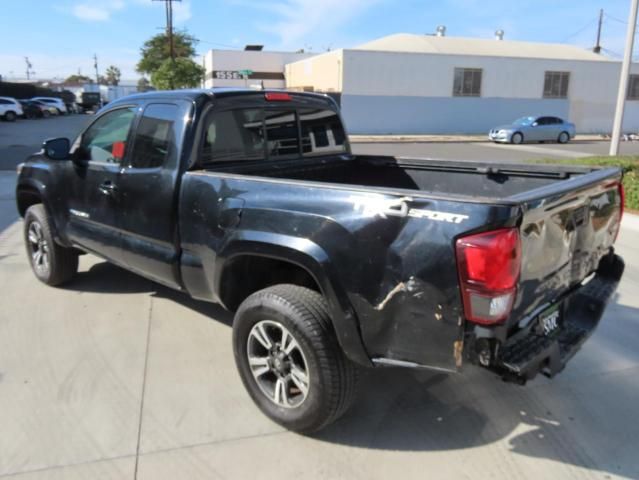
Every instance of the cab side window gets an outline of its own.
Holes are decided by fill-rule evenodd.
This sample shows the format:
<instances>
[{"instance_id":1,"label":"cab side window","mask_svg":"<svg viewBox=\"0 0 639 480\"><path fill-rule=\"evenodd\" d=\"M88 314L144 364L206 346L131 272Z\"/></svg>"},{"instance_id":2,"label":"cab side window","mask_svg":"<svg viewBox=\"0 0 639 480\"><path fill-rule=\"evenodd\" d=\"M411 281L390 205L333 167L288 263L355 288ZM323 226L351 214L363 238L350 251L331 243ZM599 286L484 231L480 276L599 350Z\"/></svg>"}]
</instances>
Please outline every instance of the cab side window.
<instances>
[{"instance_id":1,"label":"cab side window","mask_svg":"<svg viewBox=\"0 0 639 480\"><path fill-rule=\"evenodd\" d=\"M132 123L135 117L135 107L128 107L111 111L103 115L90 126L82 135L79 147L77 153L82 159L87 161L92 164L120 164L126 153L127 147L127 140Z\"/></svg>"},{"instance_id":2,"label":"cab side window","mask_svg":"<svg viewBox=\"0 0 639 480\"><path fill-rule=\"evenodd\" d=\"M216 112L210 116L205 124L205 136L201 159L202 164L209 164L214 162L256 160L264 159L264 145L263 114L261 109L238 109Z\"/></svg>"},{"instance_id":3,"label":"cab side window","mask_svg":"<svg viewBox=\"0 0 639 480\"><path fill-rule=\"evenodd\" d=\"M132 168L154 168L161 167L170 156L176 155L176 141L175 120L178 115L178 106L171 104L150 104L146 108L136 130L131 161Z\"/></svg>"}]
</instances>

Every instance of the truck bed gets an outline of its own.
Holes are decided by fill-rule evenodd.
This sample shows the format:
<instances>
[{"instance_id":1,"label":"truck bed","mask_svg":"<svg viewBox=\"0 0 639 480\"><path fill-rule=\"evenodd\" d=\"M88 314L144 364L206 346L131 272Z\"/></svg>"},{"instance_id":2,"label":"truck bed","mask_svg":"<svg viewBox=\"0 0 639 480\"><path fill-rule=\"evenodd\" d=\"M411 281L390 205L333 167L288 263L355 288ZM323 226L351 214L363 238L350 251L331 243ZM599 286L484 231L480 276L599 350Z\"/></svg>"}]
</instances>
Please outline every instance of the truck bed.
<instances>
[{"instance_id":1,"label":"truck bed","mask_svg":"<svg viewBox=\"0 0 639 480\"><path fill-rule=\"evenodd\" d=\"M475 162L427 160L421 159L369 156L354 156L314 159L265 165L235 166L233 173L249 173L253 175L285 179L408 190L416 190L433 193L477 198L500 199L522 194L588 173L591 169L580 167L566 167L546 165L515 165Z\"/></svg>"}]
</instances>

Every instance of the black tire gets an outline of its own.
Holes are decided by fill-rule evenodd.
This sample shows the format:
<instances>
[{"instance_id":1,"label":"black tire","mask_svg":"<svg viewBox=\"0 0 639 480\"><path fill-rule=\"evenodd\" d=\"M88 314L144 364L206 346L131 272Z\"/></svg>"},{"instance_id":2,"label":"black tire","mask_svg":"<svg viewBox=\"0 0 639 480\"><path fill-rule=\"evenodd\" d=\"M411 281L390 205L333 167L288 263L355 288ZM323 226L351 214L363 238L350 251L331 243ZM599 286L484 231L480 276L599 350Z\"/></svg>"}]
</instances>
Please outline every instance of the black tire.
<instances>
[{"instance_id":1,"label":"black tire","mask_svg":"<svg viewBox=\"0 0 639 480\"><path fill-rule=\"evenodd\" d=\"M514 144L519 144L523 143L524 139L524 138L523 134L519 132L515 132L512 136L511 139L511 143Z\"/></svg>"},{"instance_id":2,"label":"black tire","mask_svg":"<svg viewBox=\"0 0 639 480\"><path fill-rule=\"evenodd\" d=\"M49 118L51 114L49 110L43 110L42 113L42 117L45 118Z\"/></svg>"},{"instance_id":3,"label":"black tire","mask_svg":"<svg viewBox=\"0 0 639 480\"><path fill-rule=\"evenodd\" d=\"M307 433L319 430L333 422L347 411L355 397L358 380L357 367L347 359L338 343L332 326L326 301L317 291L294 285L283 284L267 288L251 295L241 304L235 316L233 327L233 345L236 364L245 387L257 406L272 420L290 430ZM254 375L249 362L249 349L253 340L252 334L259 325L266 323L274 324L273 328L283 327L297 343L307 374L307 394L297 387L290 373L287 386L286 406L278 405L274 399L266 393L264 388ZM267 384L269 377L287 379L286 373L277 372L272 362L259 380ZM288 394L304 395L299 404L291 406L292 401ZM275 345L273 349L278 349L277 336L269 337ZM273 359L268 349L263 347L266 358ZM278 391L275 385L273 392Z\"/></svg>"},{"instance_id":4,"label":"black tire","mask_svg":"<svg viewBox=\"0 0 639 480\"><path fill-rule=\"evenodd\" d=\"M28 208L25 215L24 224L24 239L28 257L33 271L37 278L45 284L53 286L62 284L72 279L78 271L78 254L72 249L63 247L57 244L53 237L49 218L43 205L37 204ZM36 255L40 251L40 258Z\"/></svg>"},{"instance_id":5,"label":"black tire","mask_svg":"<svg viewBox=\"0 0 639 480\"><path fill-rule=\"evenodd\" d=\"M9 111L4 114L4 118L6 121L13 122L17 119L17 115L16 113L12 111Z\"/></svg>"},{"instance_id":6,"label":"black tire","mask_svg":"<svg viewBox=\"0 0 639 480\"><path fill-rule=\"evenodd\" d=\"M568 143L569 139L570 141L570 137L569 133L564 131L559 134L558 139L557 138L558 143L563 144Z\"/></svg>"}]
</instances>

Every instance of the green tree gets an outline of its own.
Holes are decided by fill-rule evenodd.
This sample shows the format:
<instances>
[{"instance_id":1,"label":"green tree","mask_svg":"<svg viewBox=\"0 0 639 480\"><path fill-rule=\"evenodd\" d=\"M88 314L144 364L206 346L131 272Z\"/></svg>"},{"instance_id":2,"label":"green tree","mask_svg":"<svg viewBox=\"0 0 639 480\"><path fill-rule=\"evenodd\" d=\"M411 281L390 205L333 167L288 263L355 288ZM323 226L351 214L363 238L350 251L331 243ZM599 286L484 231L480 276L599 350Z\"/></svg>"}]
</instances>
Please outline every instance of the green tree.
<instances>
[{"instance_id":1,"label":"green tree","mask_svg":"<svg viewBox=\"0 0 639 480\"><path fill-rule=\"evenodd\" d=\"M121 76L121 72L119 68L112 65L107 68L105 72L105 76L106 84L116 86L119 84Z\"/></svg>"},{"instance_id":2,"label":"green tree","mask_svg":"<svg viewBox=\"0 0 639 480\"><path fill-rule=\"evenodd\" d=\"M152 84L157 88L161 90L184 88L190 88L199 86L204 74L204 69L199 65L189 58L176 58L174 62L170 58L165 60L151 75Z\"/></svg>"},{"instance_id":3,"label":"green tree","mask_svg":"<svg viewBox=\"0 0 639 480\"><path fill-rule=\"evenodd\" d=\"M150 82L146 77L142 77L138 80L137 85L137 91L140 92L146 92L152 89Z\"/></svg>"},{"instance_id":4,"label":"green tree","mask_svg":"<svg viewBox=\"0 0 639 480\"><path fill-rule=\"evenodd\" d=\"M170 58L170 49L167 33L163 33L154 36L145 42L140 52L141 58L137 65L137 71L151 75L160 68L164 61ZM179 31L173 33L174 55L175 58L191 58L195 56L195 46L199 42L196 38L184 31Z\"/></svg>"},{"instance_id":5,"label":"green tree","mask_svg":"<svg viewBox=\"0 0 639 480\"><path fill-rule=\"evenodd\" d=\"M77 74L73 74L66 78L64 81L65 84L73 84L88 83L92 83L93 81L90 77L83 75Z\"/></svg>"}]
</instances>

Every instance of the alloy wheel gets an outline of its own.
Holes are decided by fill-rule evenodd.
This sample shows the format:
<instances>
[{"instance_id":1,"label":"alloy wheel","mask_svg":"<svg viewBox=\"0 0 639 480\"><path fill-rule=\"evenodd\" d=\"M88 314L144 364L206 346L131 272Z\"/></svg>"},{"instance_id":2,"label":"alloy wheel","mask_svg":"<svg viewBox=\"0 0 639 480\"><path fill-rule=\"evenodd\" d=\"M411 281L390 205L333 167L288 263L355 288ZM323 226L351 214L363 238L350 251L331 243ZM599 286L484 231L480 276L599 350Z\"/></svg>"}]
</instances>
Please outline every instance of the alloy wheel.
<instances>
[{"instance_id":1,"label":"alloy wheel","mask_svg":"<svg viewBox=\"0 0 639 480\"><path fill-rule=\"evenodd\" d=\"M249 334L247 344L247 359L252 375L263 394L279 407L292 408L299 407L307 398L309 391L309 379L308 365L304 353L297 340L285 326L278 322L271 320L261 320L254 325Z\"/></svg>"},{"instance_id":2,"label":"alloy wheel","mask_svg":"<svg viewBox=\"0 0 639 480\"><path fill-rule=\"evenodd\" d=\"M28 233L29 250L34 268L41 274L46 274L49 270L50 262L49 251L49 247L43 233L42 226L37 222L33 222L29 226Z\"/></svg>"}]
</instances>

